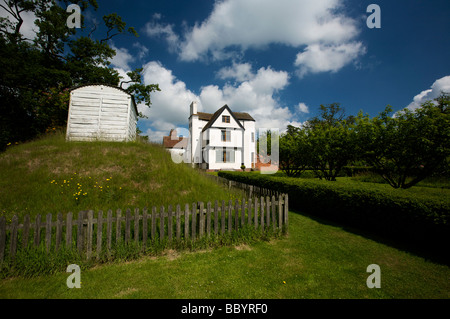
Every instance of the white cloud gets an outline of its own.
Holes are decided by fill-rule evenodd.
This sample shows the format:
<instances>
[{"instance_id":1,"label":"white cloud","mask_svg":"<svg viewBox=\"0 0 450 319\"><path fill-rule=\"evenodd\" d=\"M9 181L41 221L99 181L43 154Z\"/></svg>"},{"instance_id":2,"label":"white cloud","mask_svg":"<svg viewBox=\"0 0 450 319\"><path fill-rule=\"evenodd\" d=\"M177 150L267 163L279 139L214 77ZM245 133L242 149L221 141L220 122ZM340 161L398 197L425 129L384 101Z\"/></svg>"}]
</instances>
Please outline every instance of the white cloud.
<instances>
[{"instance_id":1,"label":"white cloud","mask_svg":"<svg viewBox=\"0 0 450 319\"><path fill-rule=\"evenodd\" d=\"M164 38L167 43L169 47L169 50L173 52L177 50L180 42L179 36L174 32L172 24L164 24L157 21L161 19L161 14L155 13L152 18L152 20L145 25L144 29L144 33L151 37L157 37Z\"/></svg>"},{"instance_id":2,"label":"white cloud","mask_svg":"<svg viewBox=\"0 0 450 319\"><path fill-rule=\"evenodd\" d=\"M250 64L248 63L237 63L233 62L233 65L230 67L225 67L221 69L217 72L217 76L221 79L233 79L240 82L245 81L251 78L252 76L252 68Z\"/></svg>"},{"instance_id":3,"label":"white cloud","mask_svg":"<svg viewBox=\"0 0 450 319\"><path fill-rule=\"evenodd\" d=\"M364 47L361 42L351 42L353 43L348 43L336 45L313 44L308 46L305 50L297 55L294 65L298 67L298 71L297 73L300 78L304 77L307 73L331 72L337 72L346 65L353 61L366 52Z\"/></svg>"},{"instance_id":4,"label":"white cloud","mask_svg":"<svg viewBox=\"0 0 450 319\"><path fill-rule=\"evenodd\" d=\"M151 140L158 142L162 142L162 136L167 135L172 128L188 126L189 106L192 101L197 101L199 111L212 113L222 106L226 104L235 112L247 112L255 118L257 127L278 128L283 132L288 124L297 125L295 116L288 107L280 105L276 98L277 92L285 88L289 83L289 76L287 72L274 70L269 67L259 69L256 73L250 72L245 76L249 79L236 84L226 84L222 87L215 85L210 85L202 87L198 95L187 88L185 83L174 76L171 70L167 69L160 62L152 61L144 66L144 84L158 83L161 91L152 93L152 105L150 109L142 105L139 106L139 111L146 115L149 119L141 119L140 123L145 122L145 127L150 127L148 133Z\"/></svg>"},{"instance_id":5,"label":"white cloud","mask_svg":"<svg viewBox=\"0 0 450 319\"><path fill-rule=\"evenodd\" d=\"M190 61L203 59L210 54L213 58L226 58L233 56L227 49L239 47L242 51L251 48L262 48L272 43L278 43L294 47L298 47L315 43L336 44L348 42L358 34L357 21L337 12L341 7L342 0L280 0L276 1L268 0L225 0L216 2L212 12L206 20L196 24L185 34L184 39L179 46L179 52L181 60Z\"/></svg>"},{"instance_id":6,"label":"white cloud","mask_svg":"<svg viewBox=\"0 0 450 319\"><path fill-rule=\"evenodd\" d=\"M139 59L143 59L148 53L149 52L148 48L141 44L137 42L133 44L133 47L137 48L138 52L137 55Z\"/></svg>"},{"instance_id":7,"label":"white cloud","mask_svg":"<svg viewBox=\"0 0 450 319\"><path fill-rule=\"evenodd\" d=\"M309 109L308 106L304 103L299 103L298 106L299 111L302 113L309 113Z\"/></svg>"},{"instance_id":8,"label":"white cloud","mask_svg":"<svg viewBox=\"0 0 450 319\"><path fill-rule=\"evenodd\" d=\"M446 76L437 80L432 84L431 88L423 91L414 97L413 101L407 106L408 109L413 110L421 106L425 102L432 100L440 96L442 92L450 93L450 76Z\"/></svg>"},{"instance_id":9,"label":"white cloud","mask_svg":"<svg viewBox=\"0 0 450 319\"><path fill-rule=\"evenodd\" d=\"M36 16L33 12L29 12L25 11L20 14L23 21L23 23L20 29L20 32L25 39L29 40L33 40L36 36L37 30L38 32L38 28L35 24L35 20L37 20ZM0 7L0 17L7 18L12 22L14 23L14 26L17 22L17 20L10 15L4 8Z\"/></svg>"},{"instance_id":10,"label":"white cloud","mask_svg":"<svg viewBox=\"0 0 450 319\"><path fill-rule=\"evenodd\" d=\"M160 62L152 61L144 65L143 76L143 80L145 84L151 84L158 83L161 91L152 93L151 97L152 101L152 105L150 109L144 105L139 105L138 110L148 117L148 119L142 119L138 122L146 122L145 125L152 128L148 131L150 140L160 143L162 142L162 136L169 134L170 129L178 127L186 126L188 122L189 112L189 106L191 102L198 100L197 96L186 87L185 83L179 80L173 75L171 70L166 69Z\"/></svg>"},{"instance_id":11,"label":"white cloud","mask_svg":"<svg viewBox=\"0 0 450 319\"><path fill-rule=\"evenodd\" d=\"M115 50L116 51L116 55L110 61L112 65L118 68L127 70L131 69L129 63L133 61L135 59L134 58L129 52L126 48L118 48L113 45L115 44L111 44L111 48Z\"/></svg>"}]
</instances>

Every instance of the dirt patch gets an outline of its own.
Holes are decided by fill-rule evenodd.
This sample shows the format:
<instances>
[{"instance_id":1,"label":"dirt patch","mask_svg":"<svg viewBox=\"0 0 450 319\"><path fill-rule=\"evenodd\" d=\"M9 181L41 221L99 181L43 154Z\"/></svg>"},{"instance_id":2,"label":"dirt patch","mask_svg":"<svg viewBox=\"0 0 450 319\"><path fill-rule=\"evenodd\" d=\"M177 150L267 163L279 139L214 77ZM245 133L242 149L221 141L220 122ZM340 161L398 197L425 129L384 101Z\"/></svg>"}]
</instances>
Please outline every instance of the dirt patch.
<instances>
[{"instance_id":1,"label":"dirt patch","mask_svg":"<svg viewBox=\"0 0 450 319\"><path fill-rule=\"evenodd\" d=\"M124 290L115 295L115 297L121 298L128 295L138 291L138 289L134 288L128 288Z\"/></svg>"},{"instance_id":2,"label":"dirt patch","mask_svg":"<svg viewBox=\"0 0 450 319\"><path fill-rule=\"evenodd\" d=\"M181 255L180 253L175 250L169 249L171 250L168 250L165 254L166 258L170 261L172 261L178 259Z\"/></svg>"},{"instance_id":3,"label":"dirt patch","mask_svg":"<svg viewBox=\"0 0 450 319\"><path fill-rule=\"evenodd\" d=\"M245 244L240 244L242 245L235 246L235 249L241 251L249 251L253 249L249 246Z\"/></svg>"}]
</instances>

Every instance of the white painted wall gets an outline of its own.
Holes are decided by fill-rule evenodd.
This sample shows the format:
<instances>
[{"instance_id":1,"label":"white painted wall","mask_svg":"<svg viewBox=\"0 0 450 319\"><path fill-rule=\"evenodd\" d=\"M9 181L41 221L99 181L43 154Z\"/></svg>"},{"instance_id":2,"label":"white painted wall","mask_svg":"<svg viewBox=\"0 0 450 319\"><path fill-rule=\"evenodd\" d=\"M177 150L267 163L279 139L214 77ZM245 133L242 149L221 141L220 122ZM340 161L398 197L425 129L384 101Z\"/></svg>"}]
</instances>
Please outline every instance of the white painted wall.
<instances>
[{"instance_id":1,"label":"white painted wall","mask_svg":"<svg viewBox=\"0 0 450 319\"><path fill-rule=\"evenodd\" d=\"M119 141L128 141L136 139L136 129L137 117L136 110L130 95L120 89L104 85L90 85L75 89L71 91L67 125L66 139L72 141L91 141L96 140Z\"/></svg>"},{"instance_id":2,"label":"white painted wall","mask_svg":"<svg viewBox=\"0 0 450 319\"><path fill-rule=\"evenodd\" d=\"M199 163L204 162L201 167L215 170L222 169L240 169L243 162L247 169L252 167L252 160L251 156L253 152L256 159L256 134L254 121L239 121L245 129L245 131L236 121L226 108L208 129L202 132L203 129L208 122L199 119L197 113L197 106L194 101L190 106L190 116L189 121L190 125L189 132L190 136L188 146L188 154L191 154L191 163ZM216 150L227 148L234 151L234 163L229 163L217 162L216 155ZM230 141L222 141L222 130L226 129L231 134ZM222 122L222 115L230 116L230 123ZM254 142L251 141L252 132L254 135Z\"/></svg>"}]
</instances>

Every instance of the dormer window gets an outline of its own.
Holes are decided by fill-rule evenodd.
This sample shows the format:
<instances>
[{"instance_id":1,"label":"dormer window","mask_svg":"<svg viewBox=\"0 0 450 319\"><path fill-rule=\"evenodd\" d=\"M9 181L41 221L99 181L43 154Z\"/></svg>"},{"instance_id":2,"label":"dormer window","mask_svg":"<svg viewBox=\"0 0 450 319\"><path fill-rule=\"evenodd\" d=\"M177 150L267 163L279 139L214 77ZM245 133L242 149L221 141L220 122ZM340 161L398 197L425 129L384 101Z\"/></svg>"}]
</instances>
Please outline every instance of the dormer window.
<instances>
[{"instance_id":1,"label":"dormer window","mask_svg":"<svg viewBox=\"0 0 450 319\"><path fill-rule=\"evenodd\" d=\"M223 115L222 118L222 122L225 123L230 123L230 116Z\"/></svg>"}]
</instances>

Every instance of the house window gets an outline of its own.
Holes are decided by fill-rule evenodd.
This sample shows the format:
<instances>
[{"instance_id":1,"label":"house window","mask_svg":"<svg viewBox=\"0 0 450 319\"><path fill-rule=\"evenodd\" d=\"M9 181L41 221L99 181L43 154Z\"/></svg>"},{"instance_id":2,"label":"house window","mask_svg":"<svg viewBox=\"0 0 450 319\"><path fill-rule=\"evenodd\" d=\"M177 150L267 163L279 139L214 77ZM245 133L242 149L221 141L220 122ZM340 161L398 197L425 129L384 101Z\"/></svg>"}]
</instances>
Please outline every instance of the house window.
<instances>
[{"instance_id":1,"label":"house window","mask_svg":"<svg viewBox=\"0 0 450 319\"><path fill-rule=\"evenodd\" d=\"M234 163L235 161L235 152L234 150L230 150L219 148L221 149L216 149L216 163Z\"/></svg>"},{"instance_id":2,"label":"house window","mask_svg":"<svg viewBox=\"0 0 450 319\"><path fill-rule=\"evenodd\" d=\"M226 130L221 130L221 141L223 141L227 142L231 141L231 132Z\"/></svg>"},{"instance_id":3,"label":"house window","mask_svg":"<svg viewBox=\"0 0 450 319\"><path fill-rule=\"evenodd\" d=\"M230 123L230 116L223 115L222 118L222 122L225 123Z\"/></svg>"},{"instance_id":4,"label":"house window","mask_svg":"<svg viewBox=\"0 0 450 319\"><path fill-rule=\"evenodd\" d=\"M254 136L255 138L254 134L256 133L252 132L251 135L251 142L254 142Z\"/></svg>"}]
</instances>

